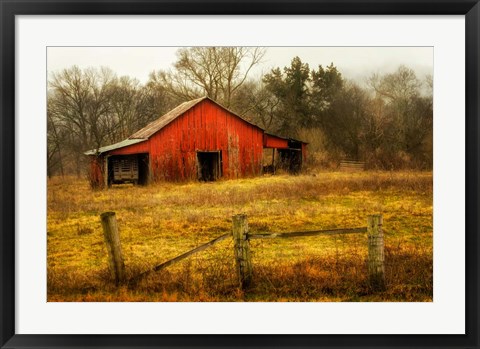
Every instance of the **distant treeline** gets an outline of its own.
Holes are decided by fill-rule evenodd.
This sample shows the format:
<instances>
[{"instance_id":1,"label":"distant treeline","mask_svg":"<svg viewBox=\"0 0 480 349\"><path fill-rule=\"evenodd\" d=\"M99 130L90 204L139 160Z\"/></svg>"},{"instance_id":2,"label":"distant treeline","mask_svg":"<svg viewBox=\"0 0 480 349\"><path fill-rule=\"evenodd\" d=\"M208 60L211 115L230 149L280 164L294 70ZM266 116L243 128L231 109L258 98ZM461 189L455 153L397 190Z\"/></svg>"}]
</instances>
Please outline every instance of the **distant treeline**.
<instances>
[{"instance_id":1,"label":"distant treeline","mask_svg":"<svg viewBox=\"0 0 480 349\"><path fill-rule=\"evenodd\" d=\"M295 56L288 67L274 69L256 80L249 77L251 69L260 63L266 49L238 47L196 47L178 49L176 61L171 71L153 71L145 85L128 76L119 77L108 68L82 70L75 66L49 75L47 112L48 118L47 144L48 148L48 175L74 173L81 175L85 168L84 151L120 141L184 101L207 95L244 118L272 133L308 142L309 163L313 166L335 167L341 159L365 161L367 168L384 169L431 169L433 160L433 77L427 76L422 82L409 67L401 66L393 73L371 75L363 85L345 79L333 63L328 66L310 67Z\"/></svg>"}]
</instances>

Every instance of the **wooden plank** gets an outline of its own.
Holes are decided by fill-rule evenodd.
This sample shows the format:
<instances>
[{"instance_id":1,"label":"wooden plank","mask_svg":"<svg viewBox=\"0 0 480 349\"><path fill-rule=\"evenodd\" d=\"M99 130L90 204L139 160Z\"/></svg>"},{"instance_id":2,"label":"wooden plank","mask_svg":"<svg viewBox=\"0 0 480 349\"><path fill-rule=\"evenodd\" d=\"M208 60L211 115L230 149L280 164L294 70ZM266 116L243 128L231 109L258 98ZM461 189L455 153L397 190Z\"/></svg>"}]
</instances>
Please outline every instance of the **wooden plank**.
<instances>
[{"instance_id":1,"label":"wooden plank","mask_svg":"<svg viewBox=\"0 0 480 349\"><path fill-rule=\"evenodd\" d=\"M366 227L360 227L358 228L353 228L335 229L325 230L305 231L297 232L275 233L249 234L247 236L248 239L258 239L281 238L288 238L308 236L326 235L343 234L364 233L368 232Z\"/></svg>"},{"instance_id":2,"label":"wooden plank","mask_svg":"<svg viewBox=\"0 0 480 349\"><path fill-rule=\"evenodd\" d=\"M341 163L350 164L359 164L363 165L366 163L364 162L359 161L345 160L341 160Z\"/></svg>"},{"instance_id":3,"label":"wooden plank","mask_svg":"<svg viewBox=\"0 0 480 349\"><path fill-rule=\"evenodd\" d=\"M168 261L156 266L151 270L154 271L158 271L178 262L196 253L200 252L217 243L224 240L228 237L231 236L231 233L227 233L210 241L191 250Z\"/></svg>"},{"instance_id":4,"label":"wooden plank","mask_svg":"<svg viewBox=\"0 0 480 349\"><path fill-rule=\"evenodd\" d=\"M341 166L340 169L341 170L350 171L348 170L355 171L364 171L364 168L362 167L345 167Z\"/></svg>"},{"instance_id":5,"label":"wooden plank","mask_svg":"<svg viewBox=\"0 0 480 349\"><path fill-rule=\"evenodd\" d=\"M341 159L340 164L351 165L365 165L365 162L355 161L342 160Z\"/></svg>"},{"instance_id":6,"label":"wooden plank","mask_svg":"<svg viewBox=\"0 0 480 349\"><path fill-rule=\"evenodd\" d=\"M340 163L339 169L342 171L353 172L360 171L364 171L365 167L365 162L356 161L348 160L341 160Z\"/></svg>"},{"instance_id":7,"label":"wooden plank","mask_svg":"<svg viewBox=\"0 0 480 349\"><path fill-rule=\"evenodd\" d=\"M217 243L224 240L232 235L231 233L227 233L214 239L189 251L182 254L172 259L158 265L140 274L131 280L131 282L135 282L139 280L148 274L152 272L159 271L180 261L196 253L200 252Z\"/></svg>"}]
</instances>

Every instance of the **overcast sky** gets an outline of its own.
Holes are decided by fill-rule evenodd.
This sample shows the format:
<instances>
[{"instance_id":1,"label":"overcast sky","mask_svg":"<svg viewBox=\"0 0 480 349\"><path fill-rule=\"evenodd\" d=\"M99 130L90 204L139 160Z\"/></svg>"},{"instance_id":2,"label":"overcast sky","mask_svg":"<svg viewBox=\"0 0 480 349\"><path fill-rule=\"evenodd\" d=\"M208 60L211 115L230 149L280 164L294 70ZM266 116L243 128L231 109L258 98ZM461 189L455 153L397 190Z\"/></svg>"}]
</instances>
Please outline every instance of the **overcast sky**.
<instances>
[{"instance_id":1,"label":"overcast sky","mask_svg":"<svg viewBox=\"0 0 480 349\"><path fill-rule=\"evenodd\" d=\"M433 47L269 47L263 61L252 73L251 77L257 77L275 67L284 67L289 65L293 57L298 56L313 69L317 69L319 64L326 66L333 62L345 78L352 79L362 82L373 73L390 73L397 69L402 64L413 69L422 80L426 74L433 74ZM82 68L107 66L120 76L126 75L136 78L143 83L147 82L149 73L154 70L169 70L176 59L176 52L179 47L48 47L47 52L47 68L49 73L58 71L76 65Z\"/></svg>"}]
</instances>

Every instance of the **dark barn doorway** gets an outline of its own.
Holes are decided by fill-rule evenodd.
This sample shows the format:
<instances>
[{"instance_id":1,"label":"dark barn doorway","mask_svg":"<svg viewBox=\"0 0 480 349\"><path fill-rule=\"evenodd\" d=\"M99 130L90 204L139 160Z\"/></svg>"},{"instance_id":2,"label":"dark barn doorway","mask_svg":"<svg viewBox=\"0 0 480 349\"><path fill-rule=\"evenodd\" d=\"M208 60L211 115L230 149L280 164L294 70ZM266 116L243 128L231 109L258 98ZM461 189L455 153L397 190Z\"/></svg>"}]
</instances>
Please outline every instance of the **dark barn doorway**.
<instances>
[{"instance_id":1,"label":"dark barn doorway","mask_svg":"<svg viewBox=\"0 0 480 349\"><path fill-rule=\"evenodd\" d=\"M198 176L198 180L203 181L214 181L221 177L221 151L217 151L203 152L198 151L197 154Z\"/></svg>"},{"instance_id":2,"label":"dark barn doorway","mask_svg":"<svg viewBox=\"0 0 480 349\"><path fill-rule=\"evenodd\" d=\"M278 149L279 157L280 167L285 170L292 174L298 174L302 167L302 154L301 149Z\"/></svg>"},{"instance_id":3,"label":"dark barn doorway","mask_svg":"<svg viewBox=\"0 0 480 349\"><path fill-rule=\"evenodd\" d=\"M292 174L297 174L301 172L302 166L303 161L302 142L290 139L288 142L288 149L278 149L280 164L282 168Z\"/></svg>"},{"instance_id":4,"label":"dark barn doorway","mask_svg":"<svg viewBox=\"0 0 480 349\"><path fill-rule=\"evenodd\" d=\"M115 155L108 157L108 186L115 184L130 183L144 185L148 183L149 171L149 163L148 154L135 154L133 155Z\"/></svg>"}]
</instances>

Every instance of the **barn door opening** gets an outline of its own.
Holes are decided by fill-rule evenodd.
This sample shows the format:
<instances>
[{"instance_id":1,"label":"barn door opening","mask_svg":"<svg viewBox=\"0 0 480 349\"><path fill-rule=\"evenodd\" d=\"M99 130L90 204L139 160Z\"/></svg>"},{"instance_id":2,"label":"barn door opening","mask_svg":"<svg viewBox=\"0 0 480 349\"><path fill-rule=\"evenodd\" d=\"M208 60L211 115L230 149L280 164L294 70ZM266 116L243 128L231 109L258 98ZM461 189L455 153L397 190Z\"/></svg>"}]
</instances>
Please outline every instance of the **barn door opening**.
<instances>
[{"instance_id":1,"label":"barn door opening","mask_svg":"<svg viewBox=\"0 0 480 349\"><path fill-rule=\"evenodd\" d=\"M149 157L147 153L143 154L138 154L139 172L138 184L143 185L144 185L148 184L149 178Z\"/></svg>"},{"instance_id":2,"label":"barn door opening","mask_svg":"<svg viewBox=\"0 0 480 349\"><path fill-rule=\"evenodd\" d=\"M198 176L199 181L214 181L221 177L221 151L217 151L203 152L197 151Z\"/></svg>"},{"instance_id":3,"label":"barn door opening","mask_svg":"<svg viewBox=\"0 0 480 349\"><path fill-rule=\"evenodd\" d=\"M148 154L135 154L133 155L115 155L108 157L107 171L108 175L108 186L115 184L130 183L143 185L148 183L148 175L149 163Z\"/></svg>"},{"instance_id":4,"label":"barn door opening","mask_svg":"<svg viewBox=\"0 0 480 349\"><path fill-rule=\"evenodd\" d=\"M302 167L302 153L300 149L278 149L280 167L285 170L292 174L298 174Z\"/></svg>"}]
</instances>

